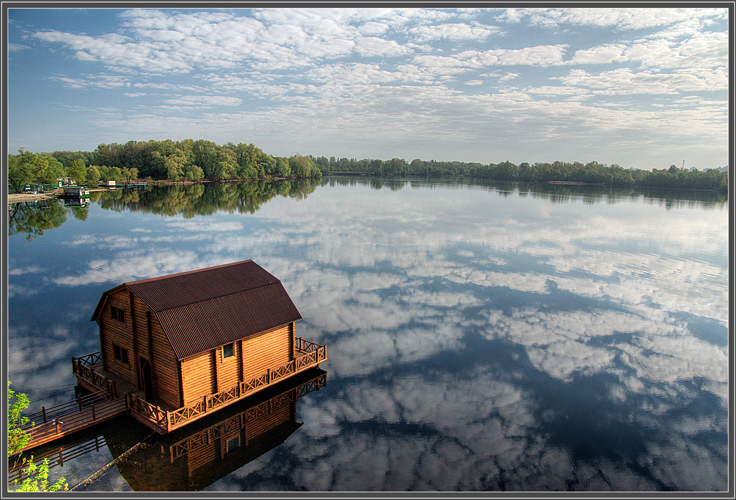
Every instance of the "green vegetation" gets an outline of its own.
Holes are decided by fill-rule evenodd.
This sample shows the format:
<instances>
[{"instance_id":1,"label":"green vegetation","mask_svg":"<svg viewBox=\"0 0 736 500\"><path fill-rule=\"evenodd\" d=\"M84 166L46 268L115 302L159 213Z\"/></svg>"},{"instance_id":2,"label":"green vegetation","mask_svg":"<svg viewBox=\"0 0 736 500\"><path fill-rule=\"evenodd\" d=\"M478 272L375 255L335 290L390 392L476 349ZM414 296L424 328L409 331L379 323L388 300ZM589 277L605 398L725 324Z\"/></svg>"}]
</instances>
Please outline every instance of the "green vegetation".
<instances>
[{"instance_id":1,"label":"green vegetation","mask_svg":"<svg viewBox=\"0 0 736 500\"><path fill-rule=\"evenodd\" d=\"M186 181L263 180L278 178L317 178L321 176L320 170L312 160L301 155L294 155L287 158L268 155L252 144L234 144L218 145L211 141L186 139L182 141L150 141L144 142L130 141L124 144L101 144L92 152L57 151L50 153L31 153L21 149L17 155L9 155L8 170L9 187L16 193L23 191L25 185L35 182L52 183L63 177L70 177L79 184L113 180L119 183L141 178L156 180Z\"/></svg>"},{"instance_id":2,"label":"green vegetation","mask_svg":"<svg viewBox=\"0 0 736 500\"><path fill-rule=\"evenodd\" d=\"M16 393L10 389L11 382L8 380L8 455L19 453L28 445L29 437L21 427L29 423L28 418L22 416L22 412L28 407L30 402L27 396L21 393ZM30 459L24 459L25 479L19 484L17 489L8 491L27 492L50 492L69 489L65 478L61 478L51 485L48 480L49 470L48 458L39 465L35 464L31 455Z\"/></svg>"},{"instance_id":3,"label":"green vegetation","mask_svg":"<svg viewBox=\"0 0 736 500\"><path fill-rule=\"evenodd\" d=\"M531 182L575 182L613 186L626 186L686 189L727 190L729 173L712 169L703 171L678 169L674 164L667 169L642 170L638 169L627 169L615 164L608 166L594 161L586 164L561 162L531 164L524 162L519 165L506 161L496 164L427 161L415 159L408 163L404 160L395 158L388 161L369 159L360 160L343 158L307 157L313 160L324 175L345 174L356 174L383 177L398 177L415 176L430 177L453 176L500 181Z\"/></svg>"},{"instance_id":4,"label":"green vegetation","mask_svg":"<svg viewBox=\"0 0 736 500\"><path fill-rule=\"evenodd\" d=\"M78 183L115 180L119 182L142 178L153 180L185 181L264 180L279 178L319 178L323 174L346 174L367 175L382 178L415 176L430 177L463 177L501 181L528 182L578 182L611 186L671 188L678 189L727 190L729 173L711 169L703 171L678 169L674 164L666 169L645 170L624 168L615 164L609 166L594 161L584 164L579 162L527 163L516 164L506 161L496 164L415 160L409 162L395 157L390 160L332 158L295 155L287 158L268 155L252 144L232 144L218 145L211 141L186 139L182 141L130 141L124 144L101 144L92 152L57 151L52 153L30 153L21 149L17 155L9 155L8 179L11 188L20 193L27 184L35 182L52 183L64 176L71 177Z\"/></svg>"},{"instance_id":5,"label":"green vegetation","mask_svg":"<svg viewBox=\"0 0 736 500\"><path fill-rule=\"evenodd\" d=\"M16 192L22 192L26 184L37 182L44 184L56 183L58 178L63 177L65 173L64 167L61 163L51 156L42 154L34 154L26 151L21 148L18 155L9 155L8 170L8 183L10 188Z\"/></svg>"}]
</instances>

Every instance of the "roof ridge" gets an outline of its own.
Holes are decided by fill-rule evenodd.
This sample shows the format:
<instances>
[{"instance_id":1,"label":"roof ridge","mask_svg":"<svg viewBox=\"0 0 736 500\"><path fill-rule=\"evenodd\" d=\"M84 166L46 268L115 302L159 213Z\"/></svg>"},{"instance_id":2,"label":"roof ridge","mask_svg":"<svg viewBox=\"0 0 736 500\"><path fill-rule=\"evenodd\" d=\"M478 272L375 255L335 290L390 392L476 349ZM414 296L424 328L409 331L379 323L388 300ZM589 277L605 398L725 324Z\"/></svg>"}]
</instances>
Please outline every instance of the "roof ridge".
<instances>
[{"instance_id":1,"label":"roof ridge","mask_svg":"<svg viewBox=\"0 0 736 500\"><path fill-rule=\"evenodd\" d=\"M127 282L122 283L127 286L129 285L139 284L158 281L186 275L193 275L201 272L210 271L217 269L222 268L254 262L251 258L246 260L213 266L176 273L160 276Z\"/></svg>"},{"instance_id":2,"label":"roof ridge","mask_svg":"<svg viewBox=\"0 0 736 500\"><path fill-rule=\"evenodd\" d=\"M233 292L206 298L164 308L160 308L155 310L157 312L162 312L184 307L226 297L231 296L237 294L248 292L276 284L283 284L277 278L275 282L271 282L258 286L246 289L238 290ZM140 300L144 300L141 297L136 294L136 295ZM153 308L150 309L153 311Z\"/></svg>"}]
</instances>

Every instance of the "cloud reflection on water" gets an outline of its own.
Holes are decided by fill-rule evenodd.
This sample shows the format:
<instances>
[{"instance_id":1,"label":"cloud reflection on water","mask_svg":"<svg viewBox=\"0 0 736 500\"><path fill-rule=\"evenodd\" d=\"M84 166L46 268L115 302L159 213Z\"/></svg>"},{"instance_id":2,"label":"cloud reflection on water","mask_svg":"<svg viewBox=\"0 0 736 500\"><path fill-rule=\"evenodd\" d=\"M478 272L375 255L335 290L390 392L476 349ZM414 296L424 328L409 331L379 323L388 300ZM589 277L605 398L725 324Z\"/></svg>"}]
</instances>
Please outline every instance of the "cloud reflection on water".
<instances>
[{"instance_id":1,"label":"cloud reflection on water","mask_svg":"<svg viewBox=\"0 0 736 500\"><path fill-rule=\"evenodd\" d=\"M275 198L253 215L219 214L195 220L171 220L144 236L132 231L86 240L86 244L104 250L106 257L93 257L74 272L53 278L62 288L104 283L105 289L125 281L253 258L282 281L304 318L296 334L328 346L331 390L301 402L300 413L305 425L282 445L295 486L312 490L367 490L590 489L594 490L715 489L726 487L725 413L728 400L728 353L725 347L694 337L681 313L727 325L727 267L720 264L725 247L727 213L688 208L669 210L636 200L607 204L553 204L550 200L469 189L374 190L360 186L320 188L302 201ZM578 457L559 430L567 418L578 418L562 399L569 387L578 387L589 405L598 400L610 425L627 427L633 441L612 452ZM249 474L258 473L257 489L279 488L278 469L285 464L270 453L218 482L212 489L250 488ZM723 412L704 416L692 404L710 396ZM580 430L582 436L616 438L593 427ZM709 432L720 436L712 445L701 442ZM23 353L27 347L17 342L13 348ZM561 397L552 407L546 397Z\"/></svg>"}]
</instances>

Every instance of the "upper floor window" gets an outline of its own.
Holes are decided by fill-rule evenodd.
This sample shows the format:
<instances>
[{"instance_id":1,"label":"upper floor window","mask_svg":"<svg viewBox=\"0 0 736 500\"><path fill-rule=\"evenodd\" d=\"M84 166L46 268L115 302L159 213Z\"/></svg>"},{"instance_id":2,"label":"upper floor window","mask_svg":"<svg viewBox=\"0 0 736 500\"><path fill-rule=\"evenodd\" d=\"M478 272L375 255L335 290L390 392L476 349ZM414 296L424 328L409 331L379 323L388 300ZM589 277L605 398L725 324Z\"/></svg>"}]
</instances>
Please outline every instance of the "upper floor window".
<instances>
[{"instance_id":1,"label":"upper floor window","mask_svg":"<svg viewBox=\"0 0 736 500\"><path fill-rule=\"evenodd\" d=\"M234 343L229 343L231 344L224 345L223 348L223 359L228 358L234 356Z\"/></svg>"},{"instance_id":2,"label":"upper floor window","mask_svg":"<svg viewBox=\"0 0 736 500\"><path fill-rule=\"evenodd\" d=\"M126 310L117 308L114 306L110 306L111 312L111 316L112 318L124 323L125 321L125 311Z\"/></svg>"}]
</instances>

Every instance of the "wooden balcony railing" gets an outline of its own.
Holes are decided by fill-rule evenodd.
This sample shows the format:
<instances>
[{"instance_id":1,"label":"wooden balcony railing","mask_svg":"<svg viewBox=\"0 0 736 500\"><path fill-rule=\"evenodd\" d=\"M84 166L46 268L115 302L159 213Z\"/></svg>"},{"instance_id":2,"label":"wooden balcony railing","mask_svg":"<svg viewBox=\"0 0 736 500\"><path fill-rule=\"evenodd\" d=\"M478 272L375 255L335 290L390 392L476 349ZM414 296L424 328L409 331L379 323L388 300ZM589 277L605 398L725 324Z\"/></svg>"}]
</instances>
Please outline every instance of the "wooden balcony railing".
<instances>
[{"instance_id":1,"label":"wooden balcony railing","mask_svg":"<svg viewBox=\"0 0 736 500\"><path fill-rule=\"evenodd\" d=\"M164 411L158 406L153 405L138 397L133 393L126 393L126 403L128 408L163 429L169 430L167 425L168 419L168 412Z\"/></svg>"},{"instance_id":2,"label":"wooden balcony railing","mask_svg":"<svg viewBox=\"0 0 736 500\"><path fill-rule=\"evenodd\" d=\"M295 337L296 358L284 364L266 370L257 376L239 383L224 390L214 394L204 396L200 401L172 411L165 411L138 398L130 400L129 407L140 416L159 427L162 432L169 432L199 418L212 411L219 409L292 375L311 367L316 366L327 358L325 345L321 345Z\"/></svg>"},{"instance_id":3,"label":"wooden balcony railing","mask_svg":"<svg viewBox=\"0 0 736 500\"><path fill-rule=\"evenodd\" d=\"M111 398L117 398L117 393L116 386L114 381L100 374L93 369L92 366L101 363L101 352L96 352L78 358L72 357L72 369L74 374L78 377L88 382L92 385L108 392Z\"/></svg>"},{"instance_id":4,"label":"wooden balcony railing","mask_svg":"<svg viewBox=\"0 0 736 500\"><path fill-rule=\"evenodd\" d=\"M314 391L318 390L326 385L326 373L322 373L320 376L261 403L214 425L200 431L170 446L170 459L172 463L178 458L206 445L223 436L232 436L232 431L244 428L249 424L258 420L295 402L300 398Z\"/></svg>"}]
</instances>

